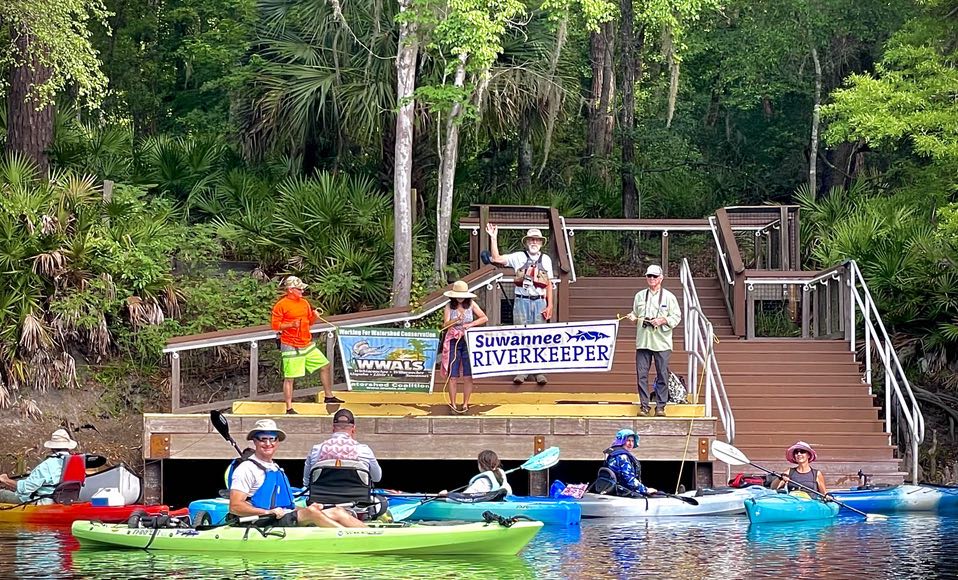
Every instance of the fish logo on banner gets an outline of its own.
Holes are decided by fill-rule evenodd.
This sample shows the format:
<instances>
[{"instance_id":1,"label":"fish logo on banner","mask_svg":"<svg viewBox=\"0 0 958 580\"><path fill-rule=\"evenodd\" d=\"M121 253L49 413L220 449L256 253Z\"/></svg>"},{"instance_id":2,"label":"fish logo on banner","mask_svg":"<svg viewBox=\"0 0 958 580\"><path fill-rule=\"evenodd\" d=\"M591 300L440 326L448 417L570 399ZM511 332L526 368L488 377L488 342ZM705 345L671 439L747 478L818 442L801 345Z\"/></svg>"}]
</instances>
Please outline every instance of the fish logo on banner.
<instances>
[{"instance_id":1,"label":"fish logo on banner","mask_svg":"<svg viewBox=\"0 0 958 580\"><path fill-rule=\"evenodd\" d=\"M523 326L485 327L466 330L466 336L473 377L483 377L538 373L579 372L601 372L610 370L614 355L618 324L617 320L594 321Z\"/></svg>"}]
</instances>

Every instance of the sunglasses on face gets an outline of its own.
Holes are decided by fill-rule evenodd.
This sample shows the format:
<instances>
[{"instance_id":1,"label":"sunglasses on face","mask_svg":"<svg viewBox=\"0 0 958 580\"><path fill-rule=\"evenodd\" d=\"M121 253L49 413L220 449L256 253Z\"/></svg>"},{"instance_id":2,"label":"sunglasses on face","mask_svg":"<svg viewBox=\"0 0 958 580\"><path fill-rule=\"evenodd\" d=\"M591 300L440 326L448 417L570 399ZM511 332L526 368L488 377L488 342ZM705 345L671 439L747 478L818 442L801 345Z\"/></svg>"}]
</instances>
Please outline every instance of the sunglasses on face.
<instances>
[{"instance_id":1,"label":"sunglasses on face","mask_svg":"<svg viewBox=\"0 0 958 580\"><path fill-rule=\"evenodd\" d=\"M659 278L659 276L657 275L647 274L646 277L650 279Z\"/></svg>"},{"instance_id":2,"label":"sunglasses on face","mask_svg":"<svg viewBox=\"0 0 958 580\"><path fill-rule=\"evenodd\" d=\"M255 441L262 443L267 443L274 444L278 441L278 437L272 436L262 436L260 437L254 437Z\"/></svg>"},{"instance_id":3,"label":"sunglasses on face","mask_svg":"<svg viewBox=\"0 0 958 580\"><path fill-rule=\"evenodd\" d=\"M796 455L800 454L804 454L807 455L808 453L808 451L804 450L797 450L793 453Z\"/></svg>"}]
</instances>

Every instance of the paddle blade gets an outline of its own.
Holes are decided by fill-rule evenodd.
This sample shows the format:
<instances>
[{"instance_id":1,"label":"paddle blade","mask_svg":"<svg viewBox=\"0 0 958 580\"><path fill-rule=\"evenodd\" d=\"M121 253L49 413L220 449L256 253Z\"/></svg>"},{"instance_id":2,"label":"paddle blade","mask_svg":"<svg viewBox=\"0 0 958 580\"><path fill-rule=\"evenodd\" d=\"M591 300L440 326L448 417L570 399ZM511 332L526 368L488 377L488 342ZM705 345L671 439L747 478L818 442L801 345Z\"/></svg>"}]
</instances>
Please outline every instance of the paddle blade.
<instances>
[{"instance_id":1,"label":"paddle blade","mask_svg":"<svg viewBox=\"0 0 958 580\"><path fill-rule=\"evenodd\" d=\"M101 467L107 463L107 458L101 455L95 454L87 454L84 459L85 461L85 469L93 469Z\"/></svg>"},{"instance_id":2,"label":"paddle blade","mask_svg":"<svg viewBox=\"0 0 958 580\"><path fill-rule=\"evenodd\" d=\"M552 467L558 463L560 454L560 448L553 446L531 457L518 468L530 471L541 471Z\"/></svg>"},{"instance_id":3,"label":"paddle blade","mask_svg":"<svg viewBox=\"0 0 958 580\"><path fill-rule=\"evenodd\" d=\"M402 521L410 517L418 508L423 502L415 502L394 506L390 506L389 511L392 517L393 521L397 522Z\"/></svg>"},{"instance_id":4,"label":"paddle blade","mask_svg":"<svg viewBox=\"0 0 958 580\"><path fill-rule=\"evenodd\" d=\"M743 465L750 464L749 459L740 450L729 444L718 440L713 440L711 446L711 453L719 460L730 465Z\"/></svg>"},{"instance_id":5,"label":"paddle blade","mask_svg":"<svg viewBox=\"0 0 958 580\"><path fill-rule=\"evenodd\" d=\"M230 431L228 421L220 411L216 410L210 410L210 421L218 433L226 439L230 441Z\"/></svg>"}]
</instances>

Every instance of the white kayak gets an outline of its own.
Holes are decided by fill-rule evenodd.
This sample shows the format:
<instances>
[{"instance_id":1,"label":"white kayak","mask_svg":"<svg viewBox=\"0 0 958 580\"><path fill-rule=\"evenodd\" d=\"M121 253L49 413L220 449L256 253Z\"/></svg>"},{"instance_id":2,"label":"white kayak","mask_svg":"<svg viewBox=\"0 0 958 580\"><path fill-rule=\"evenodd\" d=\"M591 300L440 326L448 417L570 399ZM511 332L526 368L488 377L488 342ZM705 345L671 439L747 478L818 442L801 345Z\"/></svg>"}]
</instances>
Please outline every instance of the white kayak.
<instances>
[{"instance_id":1,"label":"white kayak","mask_svg":"<svg viewBox=\"0 0 958 580\"><path fill-rule=\"evenodd\" d=\"M745 512L744 503L746 499L761 497L776 494L772 490L759 486L750 486L745 488L724 488L713 490L699 490L682 493L680 497L693 498L698 505L672 497L622 497L587 493L579 501L583 518L622 517L673 517L741 514Z\"/></svg>"}]
</instances>

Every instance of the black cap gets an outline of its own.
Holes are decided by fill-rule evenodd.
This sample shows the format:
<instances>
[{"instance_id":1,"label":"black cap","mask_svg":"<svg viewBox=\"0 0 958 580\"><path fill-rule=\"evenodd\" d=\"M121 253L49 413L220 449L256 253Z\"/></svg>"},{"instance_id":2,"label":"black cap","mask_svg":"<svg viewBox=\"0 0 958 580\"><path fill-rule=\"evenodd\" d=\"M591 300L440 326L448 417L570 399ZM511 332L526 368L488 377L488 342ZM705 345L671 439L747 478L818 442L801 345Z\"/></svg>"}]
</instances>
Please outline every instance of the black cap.
<instances>
[{"instance_id":1,"label":"black cap","mask_svg":"<svg viewBox=\"0 0 958 580\"><path fill-rule=\"evenodd\" d=\"M339 410L334 414L333 419L333 424L355 424L355 419L353 413L347 409L344 408Z\"/></svg>"}]
</instances>

